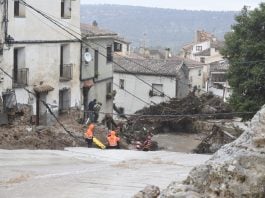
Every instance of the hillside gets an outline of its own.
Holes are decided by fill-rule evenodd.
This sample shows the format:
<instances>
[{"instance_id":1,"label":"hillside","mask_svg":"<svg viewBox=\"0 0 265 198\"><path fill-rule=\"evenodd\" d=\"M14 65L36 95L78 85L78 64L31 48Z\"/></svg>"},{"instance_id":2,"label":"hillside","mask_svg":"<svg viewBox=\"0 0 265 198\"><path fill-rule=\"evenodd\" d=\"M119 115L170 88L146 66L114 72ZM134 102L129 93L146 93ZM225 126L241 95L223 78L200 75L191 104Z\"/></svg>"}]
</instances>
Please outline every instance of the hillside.
<instances>
[{"instance_id":1,"label":"hillside","mask_svg":"<svg viewBox=\"0 0 265 198\"><path fill-rule=\"evenodd\" d=\"M147 46L151 46L156 47L156 46L169 47L173 49L177 49L184 44L193 40L194 32L198 29L202 29L214 33L218 38L223 39L224 34L229 31L231 26L234 22L234 17L237 12L197 11L179 10L169 9L151 8L130 6L112 5L81 5L81 21L87 23L92 23L92 21L96 20L100 26L114 31L124 36L133 41L134 46L139 46L145 39ZM147 36L143 36L145 32Z\"/></svg>"}]
</instances>

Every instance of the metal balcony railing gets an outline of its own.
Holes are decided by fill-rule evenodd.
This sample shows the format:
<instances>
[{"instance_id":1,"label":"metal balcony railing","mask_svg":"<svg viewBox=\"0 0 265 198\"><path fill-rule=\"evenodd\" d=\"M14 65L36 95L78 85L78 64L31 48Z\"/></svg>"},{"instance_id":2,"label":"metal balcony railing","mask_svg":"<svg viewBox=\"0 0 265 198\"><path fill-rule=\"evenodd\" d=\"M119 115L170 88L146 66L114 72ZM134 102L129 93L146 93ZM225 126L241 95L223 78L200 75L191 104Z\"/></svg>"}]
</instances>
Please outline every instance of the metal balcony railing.
<instances>
[{"instance_id":1,"label":"metal balcony railing","mask_svg":"<svg viewBox=\"0 0 265 198\"><path fill-rule=\"evenodd\" d=\"M27 68L23 68L19 69L14 69L13 72L13 87L15 88L24 87L28 85L28 83L29 69Z\"/></svg>"},{"instance_id":2,"label":"metal balcony railing","mask_svg":"<svg viewBox=\"0 0 265 198\"><path fill-rule=\"evenodd\" d=\"M61 66L60 73L60 80L63 81L68 81L72 80L73 70L73 64L63 64L65 65Z\"/></svg>"}]
</instances>

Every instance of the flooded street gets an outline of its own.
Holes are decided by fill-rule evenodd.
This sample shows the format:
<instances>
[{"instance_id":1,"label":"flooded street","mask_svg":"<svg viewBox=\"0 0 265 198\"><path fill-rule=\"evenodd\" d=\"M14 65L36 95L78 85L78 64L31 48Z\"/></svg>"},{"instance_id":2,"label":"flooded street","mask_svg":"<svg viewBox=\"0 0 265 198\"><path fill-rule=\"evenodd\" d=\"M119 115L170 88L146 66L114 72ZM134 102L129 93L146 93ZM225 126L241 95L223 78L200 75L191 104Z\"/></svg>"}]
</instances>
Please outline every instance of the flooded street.
<instances>
[{"instance_id":1,"label":"flooded street","mask_svg":"<svg viewBox=\"0 0 265 198\"><path fill-rule=\"evenodd\" d=\"M108 198L113 197L118 198L131 197L147 185L156 185L163 189L172 181L180 182L186 178L189 172L193 167L203 163L209 159L209 155L188 154L162 151L152 152L145 152L125 150L105 150L81 148L68 148L64 151L38 150L33 151L31 150L0 150L0 198L18 197L23 198L50 198L54 197L59 198L80 198L95 197Z\"/></svg>"},{"instance_id":2,"label":"flooded street","mask_svg":"<svg viewBox=\"0 0 265 198\"><path fill-rule=\"evenodd\" d=\"M201 142L200 138L201 138L198 134L182 133L163 133L165 134L161 134L155 135L152 139L152 140L157 141L160 149L163 150L169 151L180 152L191 153Z\"/></svg>"}]
</instances>

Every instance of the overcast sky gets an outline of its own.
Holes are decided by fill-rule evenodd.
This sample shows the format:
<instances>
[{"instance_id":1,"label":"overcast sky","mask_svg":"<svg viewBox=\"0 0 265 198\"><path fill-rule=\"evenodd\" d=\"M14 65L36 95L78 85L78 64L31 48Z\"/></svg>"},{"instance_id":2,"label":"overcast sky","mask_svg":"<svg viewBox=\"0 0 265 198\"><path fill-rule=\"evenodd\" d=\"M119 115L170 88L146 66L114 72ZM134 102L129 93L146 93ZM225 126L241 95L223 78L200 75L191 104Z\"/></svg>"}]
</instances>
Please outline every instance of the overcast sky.
<instances>
[{"instance_id":1,"label":"overcast sky","mask_svg":"<svg viewBox=\"0 0 265 198\"><path fill-rule=\"evenodd\" d=\"M233 10L237 11L242 9L241 8L245 5L252 7L250 8L252 9L258 6L262 1L263 0L99 0L81 0L81 3L92 4L112 4L129 5L140 6L151 7L168 8L177 9L198 10Z\"/></svg>"}]
</instances>

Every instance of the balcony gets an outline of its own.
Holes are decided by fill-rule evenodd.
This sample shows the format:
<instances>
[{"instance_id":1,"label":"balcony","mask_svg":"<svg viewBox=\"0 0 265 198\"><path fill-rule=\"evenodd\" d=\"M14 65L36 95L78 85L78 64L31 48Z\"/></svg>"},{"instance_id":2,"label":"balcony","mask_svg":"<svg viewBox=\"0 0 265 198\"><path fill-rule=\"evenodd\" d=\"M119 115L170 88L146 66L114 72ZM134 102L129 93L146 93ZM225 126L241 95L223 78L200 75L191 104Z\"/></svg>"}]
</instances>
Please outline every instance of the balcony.
<instances>
[{"instance_id":1,"label":"balcony","mask_svg":"<svg viewBox=\"0 0 265 198\"><path fill-rule=\"evenodd\" d=\"M13 72L13 88L21 88L27 86L28 84L29 69L27 68L22 68L20 69L14 69Z\"/></svg>"},{"instance_id":2,"label":"balcony","mask_svg":"<svg viewBox=\"0 0 265 198\"><path fill-rule=\"evenodd\" d=\"M73 68L73 64L65 64L61 66L60 69L60 81L68 81L72 80Z\"/></svg>"}]
</instances>

